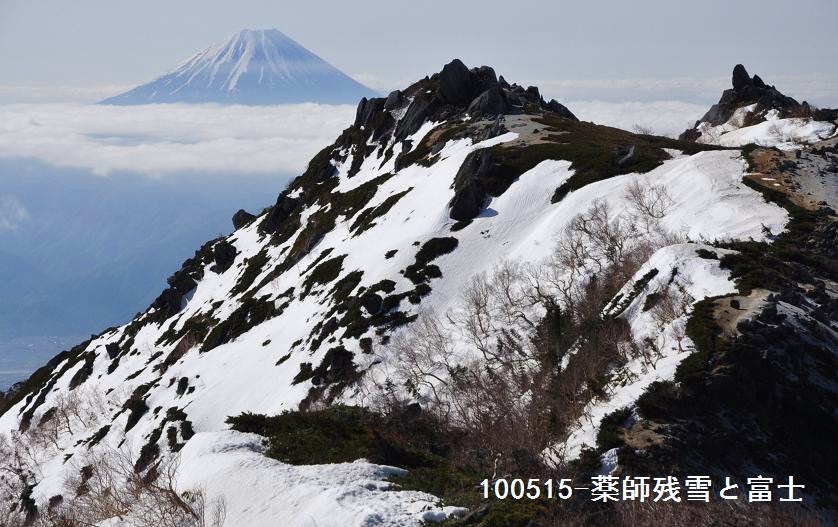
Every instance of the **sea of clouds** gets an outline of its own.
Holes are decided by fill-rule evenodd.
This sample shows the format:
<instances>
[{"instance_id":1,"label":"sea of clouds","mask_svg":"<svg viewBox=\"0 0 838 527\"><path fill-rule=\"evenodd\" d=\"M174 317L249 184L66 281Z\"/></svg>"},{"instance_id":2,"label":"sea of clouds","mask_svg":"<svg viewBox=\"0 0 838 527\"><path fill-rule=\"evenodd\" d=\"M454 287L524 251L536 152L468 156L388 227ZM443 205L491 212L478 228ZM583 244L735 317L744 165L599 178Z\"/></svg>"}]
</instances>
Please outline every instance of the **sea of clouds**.
<instances>
[{"instance_id":1,"label":"sea of clouds","mask_svg":"<svg viewBox=\"0 0 838 527\"><path fill-rule=\"evenodd\" d=\"M71 103L0 105L0 157L32 158L55 166L88 169L99 175L129 172L160 176L179 173L272 174L301 172L312 155L332 142L342 129L351 124L355 114L354 106L306 104L265 107L169 104L133 106L115 106Z\"/></svg>"},{"instance_id":2,"label":"sea of clouds","mask_svg":"<svg viewBox=\"0 0 838 527\"><path fill-rule=\"evenodd\" d=\"M709 105L675 101L638 101L616 102L597 100L572 100L565 103L580 120L593 122L637 132L650 132L657 135L676 137L681 133L694 125L696 120L703 116L709 108Z\"/></svg>"}]
</instances>

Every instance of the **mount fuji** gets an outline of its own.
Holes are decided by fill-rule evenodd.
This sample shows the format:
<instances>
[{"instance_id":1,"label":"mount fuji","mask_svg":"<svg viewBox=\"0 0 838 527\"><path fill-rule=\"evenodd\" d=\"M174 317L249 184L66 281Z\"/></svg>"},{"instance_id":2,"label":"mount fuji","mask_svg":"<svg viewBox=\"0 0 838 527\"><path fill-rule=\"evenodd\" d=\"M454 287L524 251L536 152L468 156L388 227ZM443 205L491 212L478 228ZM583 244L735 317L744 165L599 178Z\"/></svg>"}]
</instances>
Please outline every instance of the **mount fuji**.
<instances>
[{"instance_id":1,"label":"mount fuji","mask_svg":"<svg viewBox=\"0 0 838 527\"><path fill-rule=\"evenodd\" d=\"M157 103L215 103L259 105L312 102L330 104L355 103L363 97L375 96L374 92L342 72L276 29L258 30L244 29L194 55L168 73L146 84L141 85L119 95L103 100L101 104L130 105Z\"/></svg>"}]
</instances>

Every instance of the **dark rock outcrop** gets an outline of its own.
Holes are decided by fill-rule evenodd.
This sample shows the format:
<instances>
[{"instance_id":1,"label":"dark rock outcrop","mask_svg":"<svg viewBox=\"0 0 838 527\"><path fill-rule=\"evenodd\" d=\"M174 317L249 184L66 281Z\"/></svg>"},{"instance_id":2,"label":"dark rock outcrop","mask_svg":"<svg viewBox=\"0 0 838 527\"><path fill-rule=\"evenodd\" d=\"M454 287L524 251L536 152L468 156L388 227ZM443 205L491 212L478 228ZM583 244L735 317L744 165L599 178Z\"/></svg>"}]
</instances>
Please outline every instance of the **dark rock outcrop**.
<instances>
[{"instance_id":1,"label":"dark rock outcrop","mask_svg":"<svg viewBox=\"0 0 838 527\"><path fill-rule=\"evenodd\" d=\"M733 68L732 79L732 83L734 91L742 91L745 87L755 85L743 65L738 64ZM762 83L761 78L760 81Z\"/></svg>"},{"instance_id":2,"label":"dark rock outcrop","mask_svg":"<svg viewBox=\"0 0 838 527\"><path fill-rule=\"evenodd\" d=\"M466 104L474 98L477 88L476 76L467 68L463 62L458 59L455 59L444 66L439 75L439 86L437 90L437 95L439 99L445 103L462 106Z\"/></svg>"},{"instance_id":3,"label":"dark rock outcrop","mask_svg":"<svg viewBox=\"0 0 838 527\"><path fill-rule=\"evenodd\" d=\"M118 356L120 351L118 343L110 343L105 346L105 349L108 355L109 359L113 360Z\"/></svg>"},{"instance_id":4,"label":"dark rock outcrop","mask_svg":"<svg viewBox=\"0 0 838 527\"><path fill-rule=\"evenodd\" d=\"M554 99L551 99L547 105L547 109L554 113L555 113L562 117L573 120L578 121L578 119L568 108L563 105L559 103Z\"/></svg>"},{"instance_id":5,"label":"dark rock outcrop","mask_svg":"<svg viewBox=\"0 0 838 527\"><path fill-rule=\"evenodd\" d=\"M385 99L377 98L368 99L364 96L359 102L356 112L355 126L368 126L376 114L385 108Z\"/></svg>"},{"instance_id":6,"label":"dark rock outcrop","mask_svg":"<svg viewBox=\"0 0 838 527\"><path fill-rule=\"evenodd\" d=\"M752 112L751 125L764 120L764 114L769 110L777 110L781 118L793 116L802 116L806 113L802 105L792 98L784 95L773 86L767 85L758 75L750 76L743 65L738 64L733 68L732 79L732 88L724 91L718 103L712 106L706 114L690 129L681 134L680 139L694 141L700 137L697 127L703 121L715 127L728 121L737 109L753 104L757 104Z\"/></svg>"},{"instance_id":7,"label":"dark rock outcrop","mask_svg":"<svg viewBox=\"0 0 838 527\"><path fill-rule=\"evenodd\" d=\"M459 221L463 221L472 219L479 215L487 196L485 188L478 180L472 180L465 184L455 195L450 204L450 212L449 216L453 219Z\"/></svg>"},{"instance_id":8,"label":"dark rock outcrop","mask_svg":"<svg viewBox=\"0 0 838 527\"><path fill-rule=\"evenodd\" d=\"M169 288L164 290L153 303L152 306L159 314L158 318L164 320L170 316L179 312L183 295L179 293L173 288Z\"/></svg>"},{"instance_id":9,"label":"dark rock outcrop","mask_svg":"<svg viewBox=\"0 0 838 527\"><path fill-rule=\"evenodd\" d=\"M369 314L374 315L380 313L383 303L383 299L379 294L375 293L369 293L361 296L360 300L360 304Z\"/></svg>"},{"instance_id":10,"label":"dark rock outcrop","mask_svg":"<svg viewBox=\"0 0 838 527\"><path fill-rule=\"evenodd\" d=\"M167 283L174 289L182 294L185 294L192 290L197 284L196 280L191 275L188 269L182 269L167 279Z\"/></svg>"},{"instance_id":11,"label":"dark rock outcrop","mask_svg":"<svg viewBox=\"0 0 838 527\"><path fill-rule=\"evenodd\" d=\"M493 163L491 153L484 148L468 155L461 166L455 178L455 195L450 204L449 216L453 219L459 221L474 219L481 211L488 195L486 188L482 181L490 173Z\"/></svg>"},{"instance_id":12,"label":"dark rock outcrop","mask_svg":"<svg viewBox=\"0 0 838 527\"><path fill-rule=\"evenodd\" d=\"M402 94L400 90L393 90L388 96L385 101L384 106L384 110L391 111L401 106L403 101Z\"/></svg>"},{"instance_id":13,"label":"dark rock outcrop","mask_svg":"<svg viewBox=\"0 0 838 527\"><path fill-rule=\"evenodd\" d=\"M211 270L217 273L221 273L230 268L234 261L237 254L237 250L232 244L225 240L220 240L213 248L213 258L215 263Z\"/></svg>"},{"instance_id":14,"label":"dark rock outcrop","mask_svg":"<svg viewBox=\"0 0 838 527\"><path fill-rule=\"evenodd\" d=\"M373 140L377 140L391 131L396 122L386 109L388 99L380 98L374 98L370 99L362 98L358 106L356 113L355 127L364 129Z\"/></svg>"},{"instance_id":15,"label":"dark rock outcrop","mask_svg":"<svg viewBox=\"0 0 838 527\"><path fill-rule=\"evenodd\" d=\"M233 225L236 230L240 229L248 224L253 221L257 217L240 208L232 217L232 221Z\"/></svg>"},{"instance_id":16,"label":"dark rock outcrop","mask_svg":"<svg viewBox=\"0 0 838 527\"><path fill-rule=\"evenodd\" d=\"M299 200L295 198L289 197L286 193L282 193L278 198L276 203L262 223L260 227L267 232L274 232L282 223L286 219L295 211L299 205Z\"/></svg>"},{"instance_id":17,"label":"dark rock outcrop","mask_svg":"<svg viewBox=\"0 0 838 527\"><path fill-rule=\"evenodd\" d=\"M504 114L509 112L511 108L502 90L497 86L493 86L476 97L469 105L466 111L472 116L495 115Z\"/></svg>"},{"instance_id":18,"label":"dark rock outcrop","mask_svg":"<svg viewBox=\"0 0 838 527\"><path fill-rule=\"evenodd\" d=\"M398 124L394 134L396 141L402 141L419 130L422 125L432 114L434 110L431 99L421 96L417 96L410 105L407 111Z\"/></svg>"},{"instance_id":19,"label":"dark rock outcrop","mask_svg":"<svg viewBox=\"0 0 838 527\"><path fill-rule=\"evenodd\" d=\"M150 320L160 322L180 311L183 299L197 284L204 274L204 266L212 261L212 246L216 241L206 242L192 257L186 260L178 271L167 279L168 288L163 291L155 300L150 307L155 309L155 313L151 316Z\"/></svg>"}]
</instances>

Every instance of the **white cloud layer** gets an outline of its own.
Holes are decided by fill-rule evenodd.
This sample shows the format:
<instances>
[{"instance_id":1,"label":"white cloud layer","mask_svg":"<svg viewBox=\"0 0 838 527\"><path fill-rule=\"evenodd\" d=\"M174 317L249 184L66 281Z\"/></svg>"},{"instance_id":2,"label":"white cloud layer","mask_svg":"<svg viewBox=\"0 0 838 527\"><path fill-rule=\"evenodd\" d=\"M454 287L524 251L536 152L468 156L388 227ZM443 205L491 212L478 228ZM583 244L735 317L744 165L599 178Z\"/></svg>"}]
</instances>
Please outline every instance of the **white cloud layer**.
<instances>
[{"instance_id":1,"label":"white cloud layer","mask_svg":"<svg viewBox=\"0 0 838 527\"><path fill-rule=\"evenodd\" d=\"M692 127L696 121L709 109L708 105L674 101L630 102L614 102L594 100L586 101L567 101L566 105L580 120L589 121L632 131L636 131L634 126L639 126L657 135L676 137L688 128Z\"/></svg>"},{"instance_id":2,"label":"white cloud layer","mask_svg":"<svg viewBox=\"0 0 838 527\"><path fill-rule=\"evenodd\" d=\"M354 119L355 107L347 105L335 106L312 104L261 107L177 104L132 106L85 105L78 104L18 104L0 106L0 156L32 158L57 166L89 169L101 175L123 172L136 172L157 176L185 172L261 174L300 173L315 153L327 145Z\"/></svg>"},{"instance_id":3,"label":"white cloud layer","mask_svg":"<svg viewBox=\"0 0 838 527\"><path fill-rule=\"evenodd\" d=\"M133 85L94 85L90 86L68 85L0 85L0 104L25 103L77 102L95 102L131 89Z\"/></svg>"}]
</instances>

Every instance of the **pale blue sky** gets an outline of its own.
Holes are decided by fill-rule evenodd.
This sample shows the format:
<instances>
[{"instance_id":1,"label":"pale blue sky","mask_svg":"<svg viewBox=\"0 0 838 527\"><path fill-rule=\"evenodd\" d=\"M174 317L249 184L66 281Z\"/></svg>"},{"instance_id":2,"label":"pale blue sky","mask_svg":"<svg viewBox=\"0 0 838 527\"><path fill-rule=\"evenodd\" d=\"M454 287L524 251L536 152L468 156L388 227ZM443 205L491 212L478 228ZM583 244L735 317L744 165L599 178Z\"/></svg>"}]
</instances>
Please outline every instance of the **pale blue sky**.
<instances>
[{"instance_id":1,"label":"pale blue sky","mask_svg":"<svg viewBox=\"0 0 838 527\"><path fill-rule=\"evenodd\" d=\"M546 91L573 98L676 98L703 102L717 98L719 90L727 84L732 66L739 62L792 95L819 103L838 105L835 80L838 76L838 5L834 0L801 0L796 2L765 0L679 2L671 0L605 1L446 1L403 2L378 0L282 2L263 0L147 0L140 2L105 0L0 0L0 83L3 87L122 86L144 83L193 53L239 29L276 27L348 73L383 91L437 70L455 55L470 65L488 63L511 80L541 83ZM601 82L620 79L630 83Z\"/></svg>"}]
</instances>

